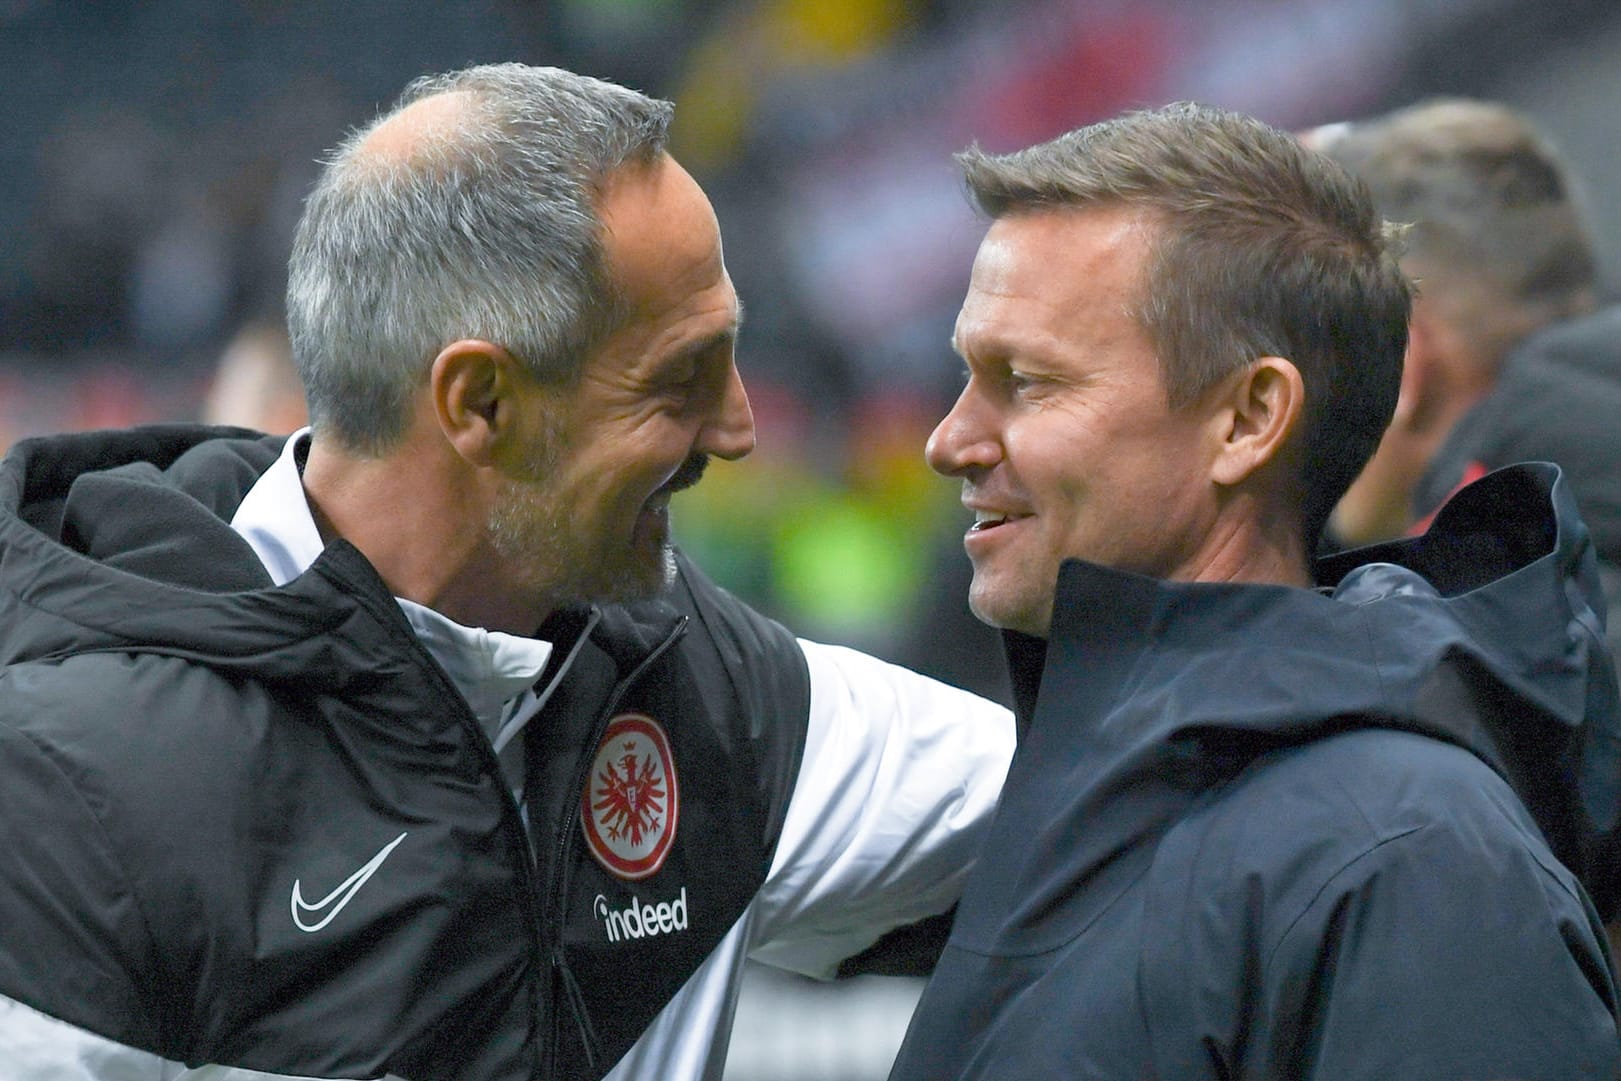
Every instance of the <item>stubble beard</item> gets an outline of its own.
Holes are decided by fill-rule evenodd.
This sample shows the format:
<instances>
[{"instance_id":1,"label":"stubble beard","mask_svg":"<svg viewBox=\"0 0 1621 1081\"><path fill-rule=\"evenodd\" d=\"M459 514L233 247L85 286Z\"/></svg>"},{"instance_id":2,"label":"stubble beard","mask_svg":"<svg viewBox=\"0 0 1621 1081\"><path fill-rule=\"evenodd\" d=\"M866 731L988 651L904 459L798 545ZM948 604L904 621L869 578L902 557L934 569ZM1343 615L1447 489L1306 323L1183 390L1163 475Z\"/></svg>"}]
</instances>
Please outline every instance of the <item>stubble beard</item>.
<instances>
[{"instance_id":1,"label":"stubble beard","mask_svg":"<svg viewBox=\"0 0 1621 1081\"><path fill-rule=\"evenodd\" d=\"M1000 630L1010 630L1045 639L1050 635L1054 598L1050 592L1046 597L1024 591L1025 582L996 581L987 570L983 575L976 565L968 596L968 606L973 615L982 623ZM1056 571L1053 577L1056 585Z\"/></svg>"},{"instance_id":2,"label":"stubble beard","mask_svg":"<svg viewBox=\"0 0 1621 1081\"><path fill-rule=\"evenodd\" d=\"M668 533L658 539L651 554L622 539L584 537L573 528L572 516L547 492L547 479L554 474L558 456L550 440L525 465L523 478L507 481L485 528L489 546L513 571L517 586L546 610L578 603L624 603L647 599L663 592L675 581L676 565Z\"/></svg>"}]
</instances>

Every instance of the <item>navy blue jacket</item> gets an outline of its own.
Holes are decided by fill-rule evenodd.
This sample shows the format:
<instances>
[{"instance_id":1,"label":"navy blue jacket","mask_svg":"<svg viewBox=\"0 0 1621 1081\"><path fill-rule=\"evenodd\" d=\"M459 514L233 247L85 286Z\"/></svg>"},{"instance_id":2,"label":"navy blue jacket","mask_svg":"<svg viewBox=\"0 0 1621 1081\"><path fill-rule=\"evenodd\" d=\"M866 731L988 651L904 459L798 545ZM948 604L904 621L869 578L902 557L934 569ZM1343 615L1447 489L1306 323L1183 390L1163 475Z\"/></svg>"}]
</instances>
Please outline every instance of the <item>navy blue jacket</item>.
<instances>
[{"instance_id":1,"label":"navy blue jacket","mask_svg":"<svg viewBox=\"0 0 1621 1081\"><path fill-rule=\"evenodd\" d=\"M1417 1080L1616 1078L1621 1061L1616 990L1599 916L1577 876L1613 873L1618 790L1618 708L1590 542L1557 469L1544 465L1503 469L1459 493L1425 536L1339 556L1320 567L1322 588L1165 583L1072 561L1062 567L1050 640L1008 639L1023 734L983 859L968 885L947 950L924 995L891 1077L896 1081L977 1078Z\"/></svg>"},{"instance_id":2,"label":"navy blue jacket","mask_svg":"<svg viewBox=\"0 0 1621 1081\"><path fill-rule=\"evenodd\" d=\"M1521 461L1550 461L1559 465L1593 538L1606 600L1612 610L1621 605L1621 426L1615 422L1621 415L1621 306L1617 304L1585 317L1555 324L1524 340L1507 356L1493 390L1454 427L1430 461L1414 493L1413 513L1420 519L1433 513L1461 483L1497 468ZM1621 618L1611 618L1607 637L1612 654L1621 658Z\"/></svg>"}]
</instances>

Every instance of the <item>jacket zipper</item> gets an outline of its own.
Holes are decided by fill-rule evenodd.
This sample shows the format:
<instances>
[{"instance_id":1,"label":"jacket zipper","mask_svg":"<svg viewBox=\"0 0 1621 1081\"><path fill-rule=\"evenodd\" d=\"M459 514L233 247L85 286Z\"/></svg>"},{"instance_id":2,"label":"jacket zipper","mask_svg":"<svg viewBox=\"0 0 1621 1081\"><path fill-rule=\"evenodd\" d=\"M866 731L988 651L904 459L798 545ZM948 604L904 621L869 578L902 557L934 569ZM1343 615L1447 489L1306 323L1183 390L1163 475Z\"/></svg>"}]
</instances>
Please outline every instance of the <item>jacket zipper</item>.
<instances>
[{"instance_id":1,"label":"jacket zipper","mask_svg":"<svg viewBox=\"0 0 1621 1081\"><path fill-rule=\"evenodd\" d=\"M556 999L557 988L560 984L579 1030L589 1067L595 1070L603 1052L578 983L568 965L564 950L563 935L570 864L579 814L580 799L572 798L566 803L557 844L549 911L551 932L554 937L550 957L552 969L551 1001L551 1024L541 1060L545 1067L543 1076L552 1078L555 1057L560 1041L561 1020ZM600 744L613 715L627 690L685 633L690 617L682 616L666 638L638 663L628 675L615 684L593 727L591 737L585 745L570 788L571 793L581 793L588 780L594 749Z\"/></svg>"},{"instance_id":2,"label":"jacket zipper","mask_svg":"<svg viewBox=\"0 0 1621 1081\"><path fill-rule=\"evenodd\" d=\"M539 972L546 959L546 948L535 916L540 897L538 861L523 823L522 810L507 783L498 757L487 735L454 683L413 633L408 638L424 663L432 681L438 685L469 739L474 754L481 757L484 771L495 779L495 786L505 806L509 840L515 832L518 844L521 893L529 902L526 922L529 926L531 954L535 972ZM534 1016L539 1006L539 978L530 983L530 1015Z\"/></svg>"}]
</instances>

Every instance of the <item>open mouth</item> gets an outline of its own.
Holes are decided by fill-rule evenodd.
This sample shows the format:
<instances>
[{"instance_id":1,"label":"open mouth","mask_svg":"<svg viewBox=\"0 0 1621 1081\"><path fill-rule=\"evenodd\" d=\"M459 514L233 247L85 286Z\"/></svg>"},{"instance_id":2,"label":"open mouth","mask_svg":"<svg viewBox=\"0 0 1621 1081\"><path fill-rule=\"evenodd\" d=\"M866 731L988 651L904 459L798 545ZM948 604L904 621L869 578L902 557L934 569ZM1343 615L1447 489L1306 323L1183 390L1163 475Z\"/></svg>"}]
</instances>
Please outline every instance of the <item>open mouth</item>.
<instances>
[{"instance_id":1,"label":"open mouth","mask_svg":"<svg viewBox=\"0 0 1621 1081\"><path fill-rule=\"evenodd\" d=\"M986 512L976 512L974 522L970 528L970 532L980 533L995 529L1008 523L1011 519L1009 515Z\"/></svg>"},{"instance_id":2,"label":"open mouth","mask_svg":"<svg viewBox=\"0 0 1621 1081\"><path fill-rule=\"evenodd\" d=\"M696 485L703 475L708 465L708 456L701 454L690 455L666 483L665 488L671 492L681 491Z\"/></svg>"},{"instance_id":3,"label":"open mouth","mask_svg":"<svg viewBox=\"0 0 1621 1081\"><path fill-rule=\"evenodd\" d=\"M644 503L643 508L644 513L659 515L667 514L673 492L671 488L665 486L655 491Z\"/></svg>"}]
</instances>

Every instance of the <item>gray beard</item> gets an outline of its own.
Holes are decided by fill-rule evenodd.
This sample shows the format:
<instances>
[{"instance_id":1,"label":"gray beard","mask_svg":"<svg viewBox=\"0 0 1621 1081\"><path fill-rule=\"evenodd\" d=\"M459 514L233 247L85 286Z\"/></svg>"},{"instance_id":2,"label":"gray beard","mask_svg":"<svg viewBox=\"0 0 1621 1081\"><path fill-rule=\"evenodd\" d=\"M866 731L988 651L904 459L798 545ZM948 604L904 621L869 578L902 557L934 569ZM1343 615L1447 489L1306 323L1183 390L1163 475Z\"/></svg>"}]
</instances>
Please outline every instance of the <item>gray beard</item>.
<instances>
[{"instance_id":1,"label":"gray beard","mask_svg":"<svg viewBox=\"0 0 1621 1081\"><path fill-rule=\"evenodd\" d=\"M607 559L604 552L574 536L560 516L523 498L531 491L514 485L508 496L492 513L485 529L490 546L510 567L519 568L518 588L530 593L547 608L580 603L624 603L648 599L668 589L677 577L673 546L665 539L651 565L639 558Z\"/></svg>"}]
</instances>

